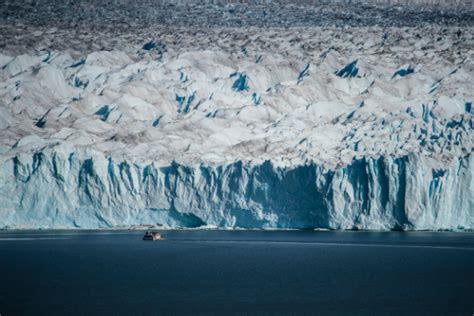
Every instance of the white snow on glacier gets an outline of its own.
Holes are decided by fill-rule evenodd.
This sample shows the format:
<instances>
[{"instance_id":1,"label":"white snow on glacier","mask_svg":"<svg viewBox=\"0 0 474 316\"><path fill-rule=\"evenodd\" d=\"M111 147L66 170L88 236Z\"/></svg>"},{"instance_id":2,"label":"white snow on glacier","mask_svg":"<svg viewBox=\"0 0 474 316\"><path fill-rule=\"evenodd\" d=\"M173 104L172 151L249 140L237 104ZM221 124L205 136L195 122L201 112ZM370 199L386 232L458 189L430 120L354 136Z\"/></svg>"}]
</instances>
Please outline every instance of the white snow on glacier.
<instances>
[{"instance_id":1,"label":"white snow on glacier","mask_svg":"<svg viewBox=\"0 0 474 316\"><path fill-rule=\"evenodd\" d=\"M153 35L138 45L124 44L128 40L118 39L117 48L109 50L47 50L43 46L48 37L32 51L10 46L0 51L0 228L102 228L154 225L165 227L374 229L474 229L473 130L473 28L431 26L415 28L392 27L316 28L235 28L212 28L195 32L184 28L175 36Z\"/></svg>"}]
</instances>

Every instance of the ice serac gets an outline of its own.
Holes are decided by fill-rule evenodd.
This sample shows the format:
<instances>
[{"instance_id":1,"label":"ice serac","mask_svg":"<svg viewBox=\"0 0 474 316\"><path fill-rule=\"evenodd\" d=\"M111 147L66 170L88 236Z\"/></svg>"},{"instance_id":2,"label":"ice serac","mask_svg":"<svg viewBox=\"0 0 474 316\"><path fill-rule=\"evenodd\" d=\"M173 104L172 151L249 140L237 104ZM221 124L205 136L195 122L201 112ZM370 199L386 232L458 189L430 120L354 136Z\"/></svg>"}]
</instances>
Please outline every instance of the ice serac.
<instances>
[{"instance_id":1,"label":"ice serac","mask_svg":"<svg viewBox=\"0 0 474 316\"><path fill-rule=\"evenodd\" d=\"M168 166L162 166L115 161L98 153L93 153L87 158L63 151L47 150L32 156L23 155L2 162L0 196L2 203L2 228L101 228L147 224L154 224L166 227L275 228L373 229L377 230L402 229L446 229L453 230L472 229L474 225L472 154L453 161L441 170L430 168L429 158L414 154L396 158L385 157L355 160L347 166L327 170L313 163L289 167L279 166L269 160L259 164L237 163L215 166L204 165L186 166L174 162Z\"/></svg>"}]
</instances>

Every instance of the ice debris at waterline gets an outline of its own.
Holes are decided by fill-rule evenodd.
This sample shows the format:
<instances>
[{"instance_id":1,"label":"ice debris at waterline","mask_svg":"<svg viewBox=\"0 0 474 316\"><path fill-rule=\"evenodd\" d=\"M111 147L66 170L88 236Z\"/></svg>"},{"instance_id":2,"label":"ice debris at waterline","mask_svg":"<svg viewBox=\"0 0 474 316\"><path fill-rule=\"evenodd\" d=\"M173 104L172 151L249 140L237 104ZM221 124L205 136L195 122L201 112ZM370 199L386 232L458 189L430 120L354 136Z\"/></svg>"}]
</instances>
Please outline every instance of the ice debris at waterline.
<instances>
[{"instance_id":1,"label":"ice debris at waterline","mask_svg":"<svg viewBox=\"0 0 474 316\"><path fill-rule=\"evenodd\" d=\"M437 20L430 19L437 15L428 10L419 27L405 29L403 20L383 19L384 27L375 25L340 28L306 22L289 28L273 27L278 19L271 15L265 29L233 27L173 28L173 22L162 28L136 24L110 36L99 35L102 47L93 46L92 35L66 25L62 28L36 26L36 12L15 16L6 27L12 40L0 48L0 228L96 228L159 225L167 227L269 228L388 229L474 229L473 140L473 26L467 10L459 20L462 27L445 25L457 20L455 13ZM38 28L38 32L24 35L29 45L15 41L30 24ZM288 5L286 23L296 23L299 12ZM204 12L223 9L218 6L197 6ZM88 17L95 26L105 22ZM330 5L327 12L337 11L338 6ZM211 19L200 19L201 23L213 23ZM176 6L177 11L194 7Z\"/></svg>"}]
</instances>

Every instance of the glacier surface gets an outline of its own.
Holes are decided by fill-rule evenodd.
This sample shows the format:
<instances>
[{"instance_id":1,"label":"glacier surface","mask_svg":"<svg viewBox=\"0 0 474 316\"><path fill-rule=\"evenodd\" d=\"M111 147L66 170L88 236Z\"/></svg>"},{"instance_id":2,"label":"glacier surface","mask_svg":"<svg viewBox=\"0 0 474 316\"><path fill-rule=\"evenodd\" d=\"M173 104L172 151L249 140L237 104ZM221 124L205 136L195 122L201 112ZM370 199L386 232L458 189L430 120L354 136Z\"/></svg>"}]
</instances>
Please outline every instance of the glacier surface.
<instances>
[{"instance_id":1,"label":"glacier surface","mask_svg":"<svg viewBox=\"0 0 474 316\"><path fill-rule=\"evenodd\" d=\"M245 17L248 28L238 26L234 14L243 14L241 5L203 5L165 8L197 17L195 29L186 21L162 21L162 27L138 24L131 32L119 24L117 32L91 34L79 27L81 20L68 24L60 19L62 7L38 7L36 13L16 10L2 30L11 41L0 48L0 228L109 228L133 226L243 228L417 230L474 230L473 136L474 44L471 8L458 16L448 10L435 21L427 9L417 27L407 27L402 17L381 19L385 25L373 25L359 17L360 5L306 5L322 17L316 22L300 13L301 4L283 6L284 20L279 25L277 13L270 10L268 20L253 22L253 14L263 14L261 5ZM324 24L339 12L349 15L346 27ZM219 13L227 17L212 23L198 15ZM51 21L39 23L37 15L51 9ZM108 21L88 16L83 19L96 27ZM385 9L366 7L383 17ZM458 21L460 26L446 25Z\"/></svg>"}]
</instances>

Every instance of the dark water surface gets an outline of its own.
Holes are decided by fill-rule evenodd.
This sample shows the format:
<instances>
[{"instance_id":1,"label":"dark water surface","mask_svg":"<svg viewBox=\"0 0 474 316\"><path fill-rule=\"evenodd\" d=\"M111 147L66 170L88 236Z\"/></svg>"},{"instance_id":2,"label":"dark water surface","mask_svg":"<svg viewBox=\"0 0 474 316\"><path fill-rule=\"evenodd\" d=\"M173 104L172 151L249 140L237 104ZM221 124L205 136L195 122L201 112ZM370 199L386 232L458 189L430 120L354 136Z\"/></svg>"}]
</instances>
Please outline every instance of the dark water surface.
<instances>
[{"instance_id":1,"label":"dark water surface","mask_svg":"<svg viewBox=\"0 0 474 316\"><path fill-rule=\"evenodd\" d=\"M146 242L141 240L142 232L70 232L0 232L0 312L1 316L18 315L100 315L239 314L390 315L474 315L474 233L401 233L273 231L166 231L166 241Z\"/></svg>"}]
</instances>

